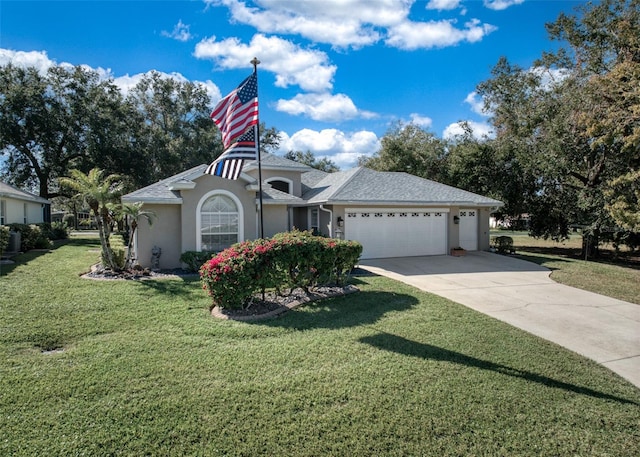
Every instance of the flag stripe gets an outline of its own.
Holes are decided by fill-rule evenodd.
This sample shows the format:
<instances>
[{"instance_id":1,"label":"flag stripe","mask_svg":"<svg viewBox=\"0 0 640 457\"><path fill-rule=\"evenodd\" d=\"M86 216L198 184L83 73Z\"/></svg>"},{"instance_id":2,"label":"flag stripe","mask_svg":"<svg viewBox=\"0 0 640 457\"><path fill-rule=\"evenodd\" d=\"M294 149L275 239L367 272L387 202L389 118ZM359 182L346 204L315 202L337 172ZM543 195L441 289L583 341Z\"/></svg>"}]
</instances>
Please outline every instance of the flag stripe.
<instances>
[{"instance_id":1,"label":"flag stripe","mask_svg":"<svg viewBox=\"0 0 640 457\"><path fill-rule=\"evenodd\" d=\"M257 78L255 72L247 78L233 91L221 100L211 113L211 118L221 131L224 147L227 148L250 127L258 123L258 105Z\"/></svg>"},{"instance_id":2,"label":"flag stripe","mask_svg":"<svg viewBox=\"0 0 640 457\"><path fill-rule=\"evenodd\" d=\"M205 173L229 179L237 179L241 172L245 159L254 160L257 158L257 147L256 138L258 125L254 125L254 127L241 136L239 140L224 151L222 155L206 168Z\"/></svg>"}]
</instances>

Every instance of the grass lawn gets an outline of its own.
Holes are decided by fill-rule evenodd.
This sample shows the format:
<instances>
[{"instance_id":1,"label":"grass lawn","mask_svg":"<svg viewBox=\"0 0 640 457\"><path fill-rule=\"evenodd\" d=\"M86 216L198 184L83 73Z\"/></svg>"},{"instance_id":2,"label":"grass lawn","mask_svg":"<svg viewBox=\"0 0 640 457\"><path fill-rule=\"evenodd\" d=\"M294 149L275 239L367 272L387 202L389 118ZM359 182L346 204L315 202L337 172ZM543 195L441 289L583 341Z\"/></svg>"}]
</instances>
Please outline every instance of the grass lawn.
<instances>
[{"instance_id":1,"label":"grass lawn","mask_svg":"<svg viewBox=\"0 0 640 457\"><path fill-rule=\"evenodd\" d=\"M249 323L215 320L207 314L208 301L197 279L149 281L91 281L78 276L98 259L98 240L74 239L49 253L27 253L16 266L2 266L0 280L0 456L143 455L244 456L265 455L409 456L637 456L640 448L640 390L594 362L469 309L386 278L364 276L353 279L362 292L308 305L274 320Z\"/></svg>"},{"instance_id":2,"label":"grass lawn","mask_svg":"<svg viewBox=\"0 0 640 457\"><path fill-rule=\"evenodd\" d=\"M513 238L518 258L534 262L552 270L551 278L559 283L598 293L633 303L640 304L640 264L630 261L615 263L611 260L599 261L585 261L580 258L581 242L581 235L572 235L570 239L559 244L550 240L535 239L528 236L527 232L515 232L499 231L491 234L495 235L504 234ZM601 250L605 252L605 259L611 259L613 250L611 246L604 245Z\"/></svg>"}]
</instances>

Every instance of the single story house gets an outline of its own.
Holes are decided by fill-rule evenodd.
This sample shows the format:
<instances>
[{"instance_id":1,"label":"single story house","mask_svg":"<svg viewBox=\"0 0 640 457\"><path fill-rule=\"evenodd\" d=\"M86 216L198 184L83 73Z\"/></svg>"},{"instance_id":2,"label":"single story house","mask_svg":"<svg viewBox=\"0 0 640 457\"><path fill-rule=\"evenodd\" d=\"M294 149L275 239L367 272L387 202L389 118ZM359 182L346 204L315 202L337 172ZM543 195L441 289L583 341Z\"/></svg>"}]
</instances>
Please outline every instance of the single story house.
<instances>
[{"instance_id":1,"label":"single story house","mask_svg":"<svg viewBox=\"0 0 640 457\"><path fill-rule=\"evenodd\" d=\"M489 216L503 202L401 172L380 172L361 167L334 173L326 173L273 154L262 154L264 236L269 237L277 233L293 229L312 230L325 236L360 241L363 245L363 258L436 255L448 254L451 248L461 246L468 250L489 250ZM153 247L161 248L159 268L176 268L181 266L179 258L185 251L219 251L234 243L260 237L258 161L247 161L238 180L229 180L203 173L207 165L198 166L123 196L122 202L143 202L143 210L153 211L157 218L151 226L146 220L140 220L135 241L137 261L143 266L150 266Z\"/></svg>"},{"instance_id":2,"label":"single story house","mask_svg":"<svg viewBox=\"0 0 640 457\"><path fill-rule=\"evenodd\" d=\"M50 222L49 218L51 205L50 201L31 193L19 189L6 183L0 182L0 225L8 225L13 223L26 224L33 224L45 222Z\"/></svg>"}]
</instances>

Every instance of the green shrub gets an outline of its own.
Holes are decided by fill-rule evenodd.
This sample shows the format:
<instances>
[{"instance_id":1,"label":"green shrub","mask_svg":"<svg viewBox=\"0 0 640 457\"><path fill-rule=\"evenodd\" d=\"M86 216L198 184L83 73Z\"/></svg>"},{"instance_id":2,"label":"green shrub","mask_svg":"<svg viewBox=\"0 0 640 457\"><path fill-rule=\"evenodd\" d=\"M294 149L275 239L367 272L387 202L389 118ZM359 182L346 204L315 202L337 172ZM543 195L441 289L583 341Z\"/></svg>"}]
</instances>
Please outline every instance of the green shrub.
<instances>
[{"instance_id":1,"label":"green shrub","mask_svg":"<svg viewBox=\"0 0 640 457\"><path fill-rule=\"evenodd\" d=\"M498 253L503 254L512 253L516 252L513 246L513 239L508 236L497 236L492 238L492 242L494 247Z\"/></svg>"},{"instance_id":2,"label":"green shrub","mask_svg":"<svg viewBox=\"0 0 640 457\"><path fill-rule=\"evenodd\" d=\"M185 264L186 264L188 269L193 272L198 272L203 264L214 256L217 253L213 251L187 251L182 253L180 257L180 261Z\"/></svg>"},{"instance_id":3,"label":"green shrub","mask_svg":"<svg viewBox=\"0 0 640 457\"><path fill-rule=\"evenodd\" d=\"M57 240L62 240L68 238L68 229L67 225L61 222L54 222L52 223L41 223L37 225L48 239L52 241Z\"/></svg>"},{"instance_id":4,"label":"green shrub","mask_svg":"<svg viewBox=\"0 0 640 457\"><path fill-rule=\"evenodd\" d=\"M20 249L23 253L34 249L50 249L52 245L46 234L38 225L16 224L9 224L10 230L20 232L21 236L21 244Z\"/></svg>"},{"instance_id":5,"label":"green shrub","mask_svg":"<svg viewBox=\"0 0 640 457\"><path fill-rule=\"evenodd\" d=\"M8 246L10 234L9 236L9 227L7 226L0 226L0 256L4 253Z\"/></svg>"},{"instance_id":6,"label":"green shrub","mask_svg":"<svg viewBox=\"0 0 640 457\"><path fill-rule=\"evenodd\" d=\"M356 242L331 239L315 236L308 232L293 231L279 234L270 239L260 239L236 244L216 255L202 265L199 271L204 288L213 299L213 305L234 309L245 308L259 291L267 289L275 289L278 293L285 288L303 288L307 290L318 285L343 284L345 280L345 274L353 269L362 252L362 246Z\"/></svg>"},{"instance_id":7,"label":"green shrub","mask_svg":"<svg viewBox=\"0 0 640 457\"><path fill-rule=\"evenodd\" d=\"M116 264L119 269L124 269L126 260L126 249L123 236L120 234L112 234L109 238L109 244ZM103 257L102 261L103 265L107 265L107 263Z\"/></svg>"}]
</instances>

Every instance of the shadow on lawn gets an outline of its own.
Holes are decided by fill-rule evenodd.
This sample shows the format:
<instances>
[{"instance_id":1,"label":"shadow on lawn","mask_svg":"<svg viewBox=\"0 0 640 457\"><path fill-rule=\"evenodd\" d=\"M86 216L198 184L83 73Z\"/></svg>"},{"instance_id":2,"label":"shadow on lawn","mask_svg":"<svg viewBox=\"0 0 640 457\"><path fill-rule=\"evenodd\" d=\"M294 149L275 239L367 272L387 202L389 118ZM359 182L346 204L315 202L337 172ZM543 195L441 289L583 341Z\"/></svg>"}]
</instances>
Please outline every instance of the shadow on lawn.
<instances>
[{"instance_id":1,"label":"shadow on lawn","mask_svg":"<svg viewBox=\"0 0 640 457\"><path fill-rule=\"evenodd\" d=\"M67 244L76 245L95 244L95 242L91 243L87 243L86 240L73 240L68 239L64 240L57 240L52 243L52 247L49 249L36 249L19 253L9 259L14 263L4 263L0 264L0 276L5 276L12 272L17 267L28 263L42 256L46 255Z\"/></svg>"},{"instance_id":2,"label":"shadow on lawn","mask_svg":"<svg viewBox=\"0 0 640 457\"><path fill-rule=\"evenodd\" d=\"M376 335L360 338L361 342L380 349L414 357L439 361L451 362L485 370L489 370L506 375L545 385L549 387L561 389L583 395L629 404L638 404L633 401L580 386L553 379L545 376L465 355L461 353L423 343L415 342L393 334L382 332Z\"/></svg>"},{"instance_id":3,"label":"shadow on lawn","mask_svg":"<svg viewBox=\"0 0 640 457\"><path fill-rule=\"evenodd\" d=\"M406 311L417 305L419 301L410 295L389 292L375 291L360 292L310 303L303 305L304 312L290 311L276 319L252 321L246 322L259 325L300 330L323 328L324 329L339 329L375 323L386 314L392 312Z\"/></svg>"}]
</instances>

